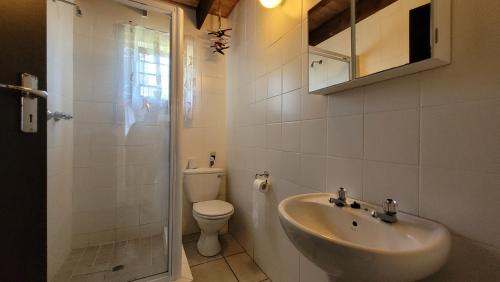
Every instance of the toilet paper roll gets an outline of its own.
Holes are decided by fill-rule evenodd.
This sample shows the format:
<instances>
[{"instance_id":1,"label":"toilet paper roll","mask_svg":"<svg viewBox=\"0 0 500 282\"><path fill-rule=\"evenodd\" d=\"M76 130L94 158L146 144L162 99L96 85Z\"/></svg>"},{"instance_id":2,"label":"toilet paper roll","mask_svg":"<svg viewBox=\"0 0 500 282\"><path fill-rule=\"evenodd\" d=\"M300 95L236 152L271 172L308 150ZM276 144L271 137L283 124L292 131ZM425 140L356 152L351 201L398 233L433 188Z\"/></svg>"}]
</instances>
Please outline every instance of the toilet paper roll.
<instances>
[{"instance_id":1,"label":"toilet paper roll","mask_svg":"<svg viewBox=\"0 0 500 282\"><path fill-rule=\"evenodd\" d=\"M258 178L254 180L253 187L254 189L259 191L263 193L264 193L268 192L270 184L269 179L266 183L266 181L267 180Z\"/></svg>"}]
</instances>

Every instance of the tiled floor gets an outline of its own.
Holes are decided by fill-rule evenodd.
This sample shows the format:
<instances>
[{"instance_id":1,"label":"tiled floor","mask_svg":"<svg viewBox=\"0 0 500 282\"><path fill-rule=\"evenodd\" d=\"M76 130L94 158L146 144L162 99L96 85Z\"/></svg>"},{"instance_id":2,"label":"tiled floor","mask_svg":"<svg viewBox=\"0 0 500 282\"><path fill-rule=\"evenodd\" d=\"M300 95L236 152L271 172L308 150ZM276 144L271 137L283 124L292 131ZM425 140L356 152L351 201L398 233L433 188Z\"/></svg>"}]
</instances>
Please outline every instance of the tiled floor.
<instances>
[{"instance_id":1,"label":"tiled floor","mask_svg":"<svg viewBox=\"0 0 500 282\"><path fill-rule=\"evenodd\" d=\"M266 276L230 234L225 234L220 237L222 248L221 254L211 257L204 257L199 254L196 247L196 242L198 238L199 234L191 234L183 237L183 243L188 261L194 278L194 282L271 282Z\"/></svg>"},{"instance_id":2,"label":"tiled floor","mask_svg":"<svg viewBox=\"0 0 500 282\"><path fill-rule=\"evenodd\" d=\"M166 264L165 260L163 235L155 235L157 236L143 238L97 246L73 250L53 280L53 282L82 281L96 282L105 281L121 282L128 281L161 273L166 271ZM113 272L113 267L124 266L119 270Z\"/></svg>"}]
</instances>

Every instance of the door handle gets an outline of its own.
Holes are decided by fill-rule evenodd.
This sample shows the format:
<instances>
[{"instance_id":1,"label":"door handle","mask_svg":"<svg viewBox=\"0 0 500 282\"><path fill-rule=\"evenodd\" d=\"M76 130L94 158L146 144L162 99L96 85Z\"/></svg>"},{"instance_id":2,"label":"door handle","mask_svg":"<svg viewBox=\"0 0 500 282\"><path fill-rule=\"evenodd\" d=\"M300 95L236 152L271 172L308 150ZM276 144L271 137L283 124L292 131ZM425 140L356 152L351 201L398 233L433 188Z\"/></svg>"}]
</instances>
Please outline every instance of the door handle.
<instances>
[{"instance_id":1,"label":"door handle","mask_svg":"<svg viewBox=\"0 0 500 282\"><path fill-rule=\"evenodd\" d=\"M21 91L21 92L36 96L40 98L46 98L48 97L48 93L46 91L33 89L28 87L5 84L0 83L0 88L4 88L9 89Z\"/></svg>"},{"instance_id":2,"label":"door handle","mask_svg":"<svg viewBox=\"0 0 500 282\"><path fill-rule=\"evenodd\" d=\"M46 99L48 97L48 93L42 90L38 90L38 79L36 76L26 73L21 73L22 86L11 85L7 84L0 83L0 88L4 88L9 89L20 91L22 95L21 98L21 131L27 133L36 133L38 125L38 98L42 98Z\"/></svg>"}]
</instances>

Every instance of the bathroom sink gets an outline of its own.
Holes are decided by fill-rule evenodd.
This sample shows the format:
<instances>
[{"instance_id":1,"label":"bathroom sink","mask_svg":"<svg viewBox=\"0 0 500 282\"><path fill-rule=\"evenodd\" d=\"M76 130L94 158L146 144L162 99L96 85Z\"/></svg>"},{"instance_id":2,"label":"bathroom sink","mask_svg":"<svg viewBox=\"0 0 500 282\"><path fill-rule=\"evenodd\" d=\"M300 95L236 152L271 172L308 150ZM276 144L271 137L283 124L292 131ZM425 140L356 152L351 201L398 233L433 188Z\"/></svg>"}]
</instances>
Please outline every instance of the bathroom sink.
<instances>
[{"instance_id":1,"label":"bathroom sink","mask_svg":"<svg viewBox=\"0 0 500 282\"><path fill-rule=\"evenodd\" d=\"M324 193L314 193L290 197L282 201L278 206L280 222L288 237L298 250L312 262L328 274L332 281L415 281L426 277L441 269L448 257L451 243L449 233L445 227L440 224L414 216L398 213L398 222L389 224L373 217L371 213L376 207L360 201L361 209L355 209L348 206L344 207L337 207L329 202L329 198L335 195ZM353 202L348 198L348 203Z\"/></svg>"}]
</instances>

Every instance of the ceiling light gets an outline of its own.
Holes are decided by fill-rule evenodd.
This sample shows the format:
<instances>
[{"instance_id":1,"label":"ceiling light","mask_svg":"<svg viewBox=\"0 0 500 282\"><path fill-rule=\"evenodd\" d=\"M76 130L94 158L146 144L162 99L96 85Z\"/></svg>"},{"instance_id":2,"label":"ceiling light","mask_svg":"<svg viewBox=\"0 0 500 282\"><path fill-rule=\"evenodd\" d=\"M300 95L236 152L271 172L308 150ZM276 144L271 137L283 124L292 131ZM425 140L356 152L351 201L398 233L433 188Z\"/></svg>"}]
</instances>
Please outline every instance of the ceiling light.
<instances>
[{"instance_id":1,"label":"ceiling light","mask_svg":"<svg viewBox=\"0 0 500 282\"><path fill-rule=\"evenodd\" d=\"M283 0L260 0L260 3L266 8L274 8L278 6L282 1Z\"/></svg>"}]
</instances>

